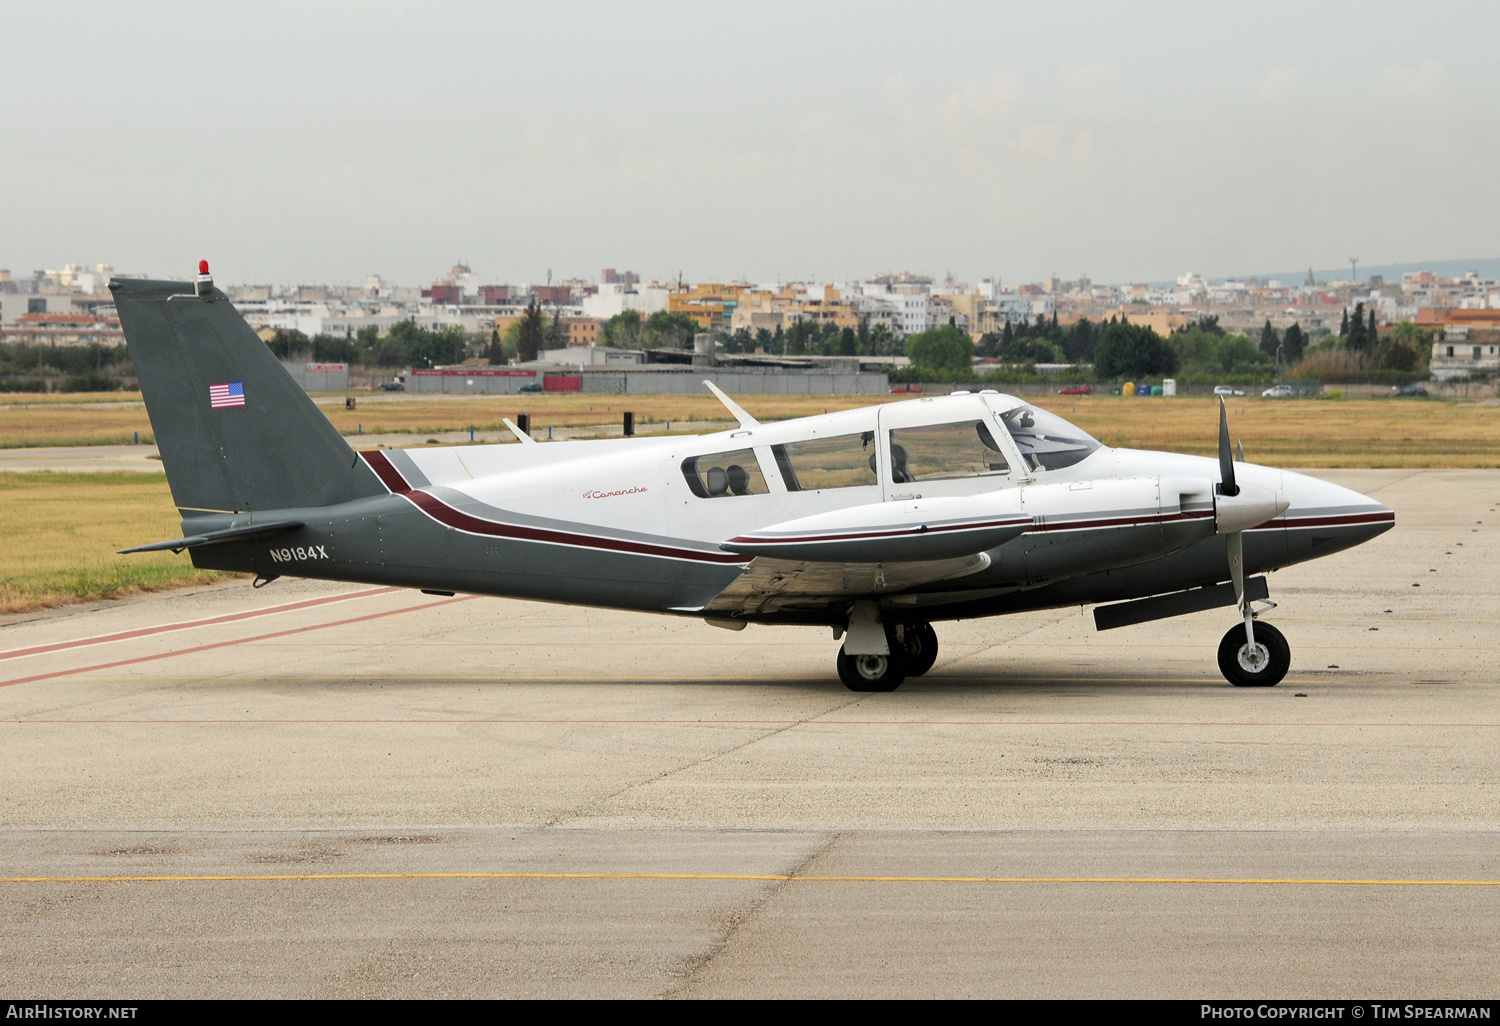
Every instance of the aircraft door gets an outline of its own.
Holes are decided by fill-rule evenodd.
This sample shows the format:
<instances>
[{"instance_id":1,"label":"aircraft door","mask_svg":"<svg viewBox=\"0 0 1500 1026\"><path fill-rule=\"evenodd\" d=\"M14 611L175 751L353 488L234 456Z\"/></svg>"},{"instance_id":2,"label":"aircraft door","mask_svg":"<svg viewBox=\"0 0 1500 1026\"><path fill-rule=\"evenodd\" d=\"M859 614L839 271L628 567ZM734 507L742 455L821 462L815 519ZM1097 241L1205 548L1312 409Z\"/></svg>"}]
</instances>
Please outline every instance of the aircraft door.
<instances>
[{"instance_id":1,"label":"aircraft door","mask_svg":"<svg viewBox=\"0 0 1500 1026\"><path fill-rule=\"evenodd\" d=\"M898 403L882 406L879 411L879 453L883 499L891 502L923 497L972 495L1014 485L1023 475L1013 443L978 395Z\"/></svg>"}]
</instances>

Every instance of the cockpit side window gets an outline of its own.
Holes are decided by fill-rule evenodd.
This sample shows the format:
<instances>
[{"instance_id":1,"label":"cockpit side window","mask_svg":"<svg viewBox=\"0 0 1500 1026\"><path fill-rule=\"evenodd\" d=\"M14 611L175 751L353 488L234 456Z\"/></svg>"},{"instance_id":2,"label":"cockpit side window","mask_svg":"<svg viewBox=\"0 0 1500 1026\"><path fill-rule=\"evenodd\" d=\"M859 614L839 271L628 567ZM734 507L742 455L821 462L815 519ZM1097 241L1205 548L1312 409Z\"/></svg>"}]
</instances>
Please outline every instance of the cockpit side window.
<instances>
[{"instance_id":1,"label":"cockpit side window","mask_svg":"<svg viewBox=\"0 0 1500 1026\"><path fill-rule=\"evenodd\" d=\"M959 422L894 429L890 431L892 482L898 484L919 481L955 479L1007 474L1009 466L986 422L982 420L967 420Z\"/></svg>"},{"instance_id":2,"label":"cockpit side window","mask_svg":"<svg viewBox=\"0 0 1500 1026\"><path fill-rule=\"evenodd\" d=\"M729 452L690 457L683 461L682 469L689 488L700 498L710 498L768 493L768 488L753 450L743 449Z\"/></svg>"},{"instance_id":3,"label":"cockpit side window","mask_svg":"<svg viewBox=\"0 0 1500 1026\"><path fill-rule=\"evenodd\" d=\"M1054 414L1032 406L1020 406L1001 414L1001 419L1032 471L1061 469L1079 463L1102 445L1085 432Z\"/></svg>"},{"instance_id":4,"label":"cockpit side window","mask_svg":"<svg viewBox=\"0 0 1500 1026\"><path fill-rule=\"evenodd\" d=\"M855 434L811 439L772 446L773 452L788 491L812 490L871 485L877 484L874 431Z\"/></svg>"}]
</instances>

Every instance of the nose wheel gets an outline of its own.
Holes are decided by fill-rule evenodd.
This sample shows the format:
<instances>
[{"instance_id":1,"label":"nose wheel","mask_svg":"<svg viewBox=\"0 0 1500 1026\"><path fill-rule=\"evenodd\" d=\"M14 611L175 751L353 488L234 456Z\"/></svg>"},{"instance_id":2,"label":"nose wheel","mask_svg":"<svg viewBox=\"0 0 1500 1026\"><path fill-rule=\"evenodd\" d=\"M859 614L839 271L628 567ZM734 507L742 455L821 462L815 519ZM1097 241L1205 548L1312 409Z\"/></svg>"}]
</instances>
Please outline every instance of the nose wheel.
<instances>
[{"instance_id":1,"label":"nose wheel","mask_svg":"<svg viewBox=\"0 0 1500 1026\"><path fill-rule=\"evenodd\" d=\"M1237 624L1225 634L1218 648L1218 664L1224 677L1233 685L1241 687L1267 687L1277 685L1286 674L1290 663L1290 647L1279 630L1267 623L1256 621L1253 629L1254 645L1250 644L1244 623Z\"/></svg>"}]
</instances>

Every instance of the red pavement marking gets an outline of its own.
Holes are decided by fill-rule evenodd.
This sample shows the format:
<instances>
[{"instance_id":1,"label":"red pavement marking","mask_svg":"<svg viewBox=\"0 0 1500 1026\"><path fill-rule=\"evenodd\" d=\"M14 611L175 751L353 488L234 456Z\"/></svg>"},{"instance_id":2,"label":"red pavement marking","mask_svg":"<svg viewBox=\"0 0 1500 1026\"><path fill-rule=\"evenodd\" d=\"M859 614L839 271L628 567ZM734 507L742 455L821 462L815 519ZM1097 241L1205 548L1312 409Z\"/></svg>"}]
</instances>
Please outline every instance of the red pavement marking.
<instances>
[{"instance_id":1,"label":"red pavement marking","mask_svg":"<svg viewBox=\"0 0 1500 1026\"><path fill-rule=\"evenodd\" d=\"M0 682L0 687L4 687L90 672L212 650L242 644L279 638L317 630L362 622L403 613L434 608L475 598L471 595L447 599L442 601L374 613L342 620L279 631L256 636L196 646L184 649L41 674Z\"/></svg>"},{"instance_id":2,"label":"red pavement marking","mask_svg":"<svg viewBox=\"0 0 1500 1026\"><path fill-rule=\"evenodd\" d=\"M61 642L0 651L0 660L4 660L135 638L240 620L403 590L395 587L380 587L361 591L292 602L248 611L88 637Z\"/></svg>"}]
</instances>

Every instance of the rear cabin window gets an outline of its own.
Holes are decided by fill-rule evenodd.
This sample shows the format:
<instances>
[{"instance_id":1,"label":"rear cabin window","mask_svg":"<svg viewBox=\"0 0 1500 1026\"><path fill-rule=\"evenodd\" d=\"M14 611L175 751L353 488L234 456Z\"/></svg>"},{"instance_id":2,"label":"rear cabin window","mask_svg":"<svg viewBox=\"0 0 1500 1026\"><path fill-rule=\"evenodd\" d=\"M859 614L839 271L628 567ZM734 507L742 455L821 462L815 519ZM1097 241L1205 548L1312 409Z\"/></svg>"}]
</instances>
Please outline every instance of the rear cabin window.
<instances>
[{"instance_id":1,"label":"rear cabin window","mask_svg":"<svg viewBox=\"0 0 1500 1026\"><path fill-rule=\"evenodd\" d=\"M700 498L709 498L768 493L768 489L753 450L743 449L729 452L692 457L684 460L682 467L685 478L692 492Z\"/></svg>"},{"instance_id":2,"label":"rear cabin window","mask_svg":"<svg viewBox=\"0 0 1500 1026\"><path fill-rule=\"evenodd\" d=\"M874 431L857 434L810 439L773 446L773 452L788 491L812 490L876 485Z\"/></svg>"},{"instance_id":3,"label":"rear cabin window","mask_svg":"<svg viewBox=\"0 0 1500 1026\"><path fill-rule=\"evenodd\" d=\"M988 425L982 419L890 430L892 483L954 479L1007 474L1009 466Z\"/></svg>"}]
</instances>

